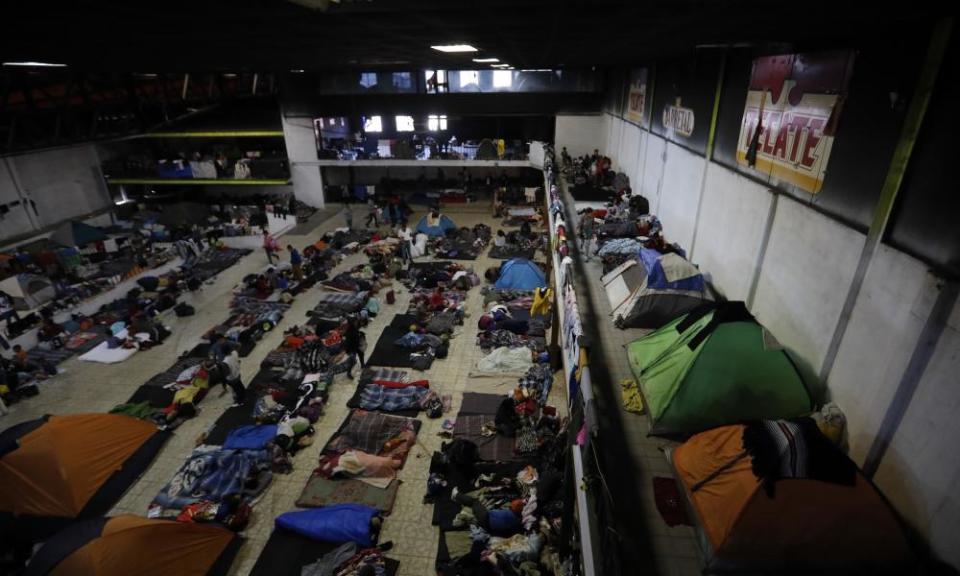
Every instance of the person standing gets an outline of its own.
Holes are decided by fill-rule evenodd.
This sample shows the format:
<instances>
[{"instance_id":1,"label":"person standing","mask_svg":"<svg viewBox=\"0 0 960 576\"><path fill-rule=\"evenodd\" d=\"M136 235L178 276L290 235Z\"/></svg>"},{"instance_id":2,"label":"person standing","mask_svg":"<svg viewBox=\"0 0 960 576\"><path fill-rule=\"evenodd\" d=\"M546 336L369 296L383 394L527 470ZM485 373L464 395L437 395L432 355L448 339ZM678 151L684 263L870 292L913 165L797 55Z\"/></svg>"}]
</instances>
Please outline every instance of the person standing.
<instances>
[{"instance_id":1,"label":"person standing","mask_svg":"<svg viewBox=\"0 0 960 576\"><path fill-rule=\"evenodd\" d=\"M413 241L413 237L412 232L409 227L403 227L398 229L398 236L401 240L400 249L400 256L404 262L408 262L412 260L411 249L411 245Z\"/></svg>"},{"instance_id":2,"label":"person standing","mask_svg":"<svg viewBox=\"0 0 960 576\"><path fill-rule=\"evenodd\" d=\"M359 363L361 370L365 367L365 362L364 355L366 347L365 334L359 330L359 321L357 317L353 316L348 319L343 335L343 349L350 355L356 358Z\"/></svg>"},{"instance_id":3,"label":"person standing","mask_svg":"<svg viewBox=\"0 0 960 576\"><path fill-rule=\"evenodd\" d=\"M273 236L270 234L268 229L264 228L263 233L263 247L267 256L269 264L273 265L275 257L279 262L279 257L277 257L275 253L277 250L277 243Z\"/></svg>"},{"instance_id":4,"label":"person standing","mask_svg":"<svg viewBox=\"0 0 960 576\"><path fill-rule=\"evenodd\" d=\"M233 393L234 406L239 406L245 401L246 395L246 390L241 379L241 369L238 351L234 350L222 360L222 364L225 368L223 376L225 386L229 386Z\"/></svg>"},{"instance_id":5,"label":"person standing","mask_svg":"<svg viewBox=\"0 0 960 576\"><path fill-rule=\"evenodd\" d=\"M596 231L595 221L593 211L589 209L581 216L579 224L579 234L581 241L581 250L585 256L585 261L590 262L592 244Z\"/></svg>"},{"instance_id":6,"label":"person standing","mask_svg":"<svg viewBox=\"0 0 960 576\"><path fill-rule=\"evenodd\" d=\"M302 262L303 262L302 256L299 251L295 249L292 245L288 245L287 249L290 254L290 262L293 275L295 280L299 282L303 280Z\"/></svg>"},{"instance_id":7,"label":"person standing","mask_svg":"<svg viewBox=\"0 0 960 576\"><path fill-rule=\"evenodd\" d=\"M288 202L287 209L287 213L296 217L297 212L296 207L296 201L295 197L292 193L288 195L287 204Z\"/></svg>"},{"instance_id":8,"label":"person standing","mask_svg":"<svg viewBox=\"0 0 960 576\"><path fill-rule=\"evenodd\" d=\"M378 208L373 198L369 198L368 201L368 214L365 223L365 227L371 227L371 221L373 224L374 229L380 226L379 225L377 214Z\"/></svg>"},{"instance_id":9,"label":"person standing","mask_svg":"<svg viewBox=\"0 0 960 576\"><path fill-rule=\"evenodd\" d=\"M344 209L343 213L347 229L352 231L353 219L353 214L349 203L344 203Z\"/></svg>"}]
</instances>

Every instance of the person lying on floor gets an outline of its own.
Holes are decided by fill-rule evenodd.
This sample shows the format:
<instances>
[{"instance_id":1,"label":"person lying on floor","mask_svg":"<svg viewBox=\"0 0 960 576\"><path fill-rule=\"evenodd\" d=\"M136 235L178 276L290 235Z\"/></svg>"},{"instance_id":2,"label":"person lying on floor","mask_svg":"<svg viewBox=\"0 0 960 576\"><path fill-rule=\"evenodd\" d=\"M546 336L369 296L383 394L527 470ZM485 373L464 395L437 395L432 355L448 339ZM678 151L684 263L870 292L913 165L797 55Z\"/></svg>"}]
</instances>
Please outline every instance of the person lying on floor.
<instances>
[{"instance_id":1,"label":"person lying on floor","mask_svg":"<svg viewBox=\"0 0 960 576\"><path fill-rule=\"evenodd\" d=\"M130 333L135 334L146 333L149 337L151 342L155 344L162 343L166 337L172 334L163 324L150 317L147 313L140 312L131 319Z\"/></svg>"},{"instance_id":2,"label":"person lying on floor","mask_svg":"<svg viewBox=\"0 0 960 576\"><path fill-rule=\"evenodd\" d=\"M526 335L529 331L529 322L526 320L521 320L515 319L498 310L492 313L485 314L478 320L478 326L481 331L506 330L518 335Z\"/></svg>"}]
</instances>

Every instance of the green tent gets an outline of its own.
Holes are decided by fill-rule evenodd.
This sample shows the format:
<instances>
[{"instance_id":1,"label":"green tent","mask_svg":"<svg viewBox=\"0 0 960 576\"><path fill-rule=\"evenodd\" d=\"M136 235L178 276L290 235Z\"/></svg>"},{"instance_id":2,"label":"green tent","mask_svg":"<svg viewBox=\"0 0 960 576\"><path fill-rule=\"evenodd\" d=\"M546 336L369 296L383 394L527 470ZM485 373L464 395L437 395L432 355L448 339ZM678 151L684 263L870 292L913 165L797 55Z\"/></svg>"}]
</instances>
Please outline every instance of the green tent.
<instances>
[{"instance_id":1,"label":"green tent","mask_svg":"<svg viewBox=\"0 0 960 576\"><path fill-rule=\"evenodd\" d=\"M628 346L628 358L645 400L652 423L650 434L689 434L718 426L756 419L776 419L794 417L809 413L816 407L815 378L797 365L777 342L750 314L742 302L706 303Z\"/></svg>"}]
</instances>

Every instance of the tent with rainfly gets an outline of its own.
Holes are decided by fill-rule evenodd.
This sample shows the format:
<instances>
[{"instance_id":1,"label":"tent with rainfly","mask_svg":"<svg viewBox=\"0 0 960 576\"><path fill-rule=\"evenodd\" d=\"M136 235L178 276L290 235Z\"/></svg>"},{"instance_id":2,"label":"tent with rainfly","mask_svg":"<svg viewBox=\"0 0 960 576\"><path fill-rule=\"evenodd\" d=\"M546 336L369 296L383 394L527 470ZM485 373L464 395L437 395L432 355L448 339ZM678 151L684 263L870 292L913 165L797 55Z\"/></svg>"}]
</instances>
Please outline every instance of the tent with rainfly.
<instances>
[{"instance_id":1,"label":"tent with rainfly","mask_svg":"<svg viewBox=\"0 0 960 576\"><path fill-rule=\"evenodd\" d=\"M56 298L56 289L54 283L45 276L33 274L19 274L0 281L0 290L9 295L13 300L15 309L26 310L37 308Z\"/></svg>"},{"instance_id":2,"label":"tent with rainfly","mask_svg":"<svg viewBox=\"0 0 960 576\"><path fill-rule=\"evenodd\" d=\"M915 557L896 516L883 497L847 457L834 447L829 473L844 468L840 474L849 474L848 483L811 477L813 460L808 460L806 477L777 478L770 489L756 474L756 454L745 448L745 426L739 424L716 428L694 435L668 455L692 515L706 563L705 573L792 574L916 574ZM815 444L808 435L802 443L806 452ZM789 451L791 458L797 458L797 452Z\"/></svg>"},{"instance_id":3,"label":"tent with rainfly","mask_svg":"<svg viewBox=\"0 0 960 576\"><path fill-rule=\"evenodd\" d=\"M533 290L547 285L546 278L542 270L534 263L526 259L518 258L504 262L500 269L500 274L495 284L495 288L501 290Z\"/></svg>"},{"instance_id":4,"label":"tent with rainfly","mask_svg":"<svg viewBox=\"0 0 960 576\"><path fill-rule=\"evenodd\" d=\"M621 328L658 328L713 298L708 293L703 276L693 264L678 254L674 253L662 254L656 250L641 248L635 258L629 260L602 277L602 282L609 300L616 325Z\"/></svg>"},{"instance_id":5,"label":"tent with rainfly","mask_svg":"<svg viewBox=\"0 0 960 576\"><path fill-rule=\"evenodd\" d=\"M75 414L62 416L52 416L18 424L0 433L0 499L0 529L17 531L21 537L33 540L42 540L78 519L103 515L120 499L127 488L143 473L169 436L169 432L160 430L152 423L117 414Z\"/></svg>"},{"instance_id":6,"label":"tent with rainfly","mask_svg":"<svg viewBox=\"0 0 960 576\"><path fill-rule=\"evenodd\" d=\"M96 227L77 221L70 221L63 224L54 231L49 238L50 241L61 246L70 247L78 247L107 240L109 237Z\"/></svg>"},{"instance_id":7,"label":"tent with rainfly","mask_svg":"<svg viewBox=\"0 0 960 576\"><path fill-rule=\"evenodd\" d=\"M419 222L416 229L417 233L422 233L432 237L441 237L445 236L447 230L456 229L457 227L453 220L447 216L441 214L436 220L429 215L424 216Z\"/></svg>"},{"instance_id":8,"label":"tent with rainfly","mask_svg":"<svg viewBox=\"0 0 960 576\"><path fill-rule=\"evenodd\" d=\"M141 576L165 576L171 574L187 574L199 576L218 576L227 574L242 541L236 534L216 524L185 523L166 519L150 519L132 515L123 515L109 518L92 518L77 523L60 532L44 544L30 561L24 576L59 575L72 575L123 576L135 574Z\"/></svg>"},{"instance_id":9,"label":"tent with rainfly","mask_svg":"<svg viewBox=\"0 0 960 576\"><path fill-rule=\"evenodd\" d=\"M697 308L627 346L628 359L646 404L651 422L651 434L680 435L693 433L713 427L754 419L795 417L810 413L817 405L819 395L815 377L792 359L771 334L753 318L742 302L710 303Z\"/></svg>"}]
</instances>

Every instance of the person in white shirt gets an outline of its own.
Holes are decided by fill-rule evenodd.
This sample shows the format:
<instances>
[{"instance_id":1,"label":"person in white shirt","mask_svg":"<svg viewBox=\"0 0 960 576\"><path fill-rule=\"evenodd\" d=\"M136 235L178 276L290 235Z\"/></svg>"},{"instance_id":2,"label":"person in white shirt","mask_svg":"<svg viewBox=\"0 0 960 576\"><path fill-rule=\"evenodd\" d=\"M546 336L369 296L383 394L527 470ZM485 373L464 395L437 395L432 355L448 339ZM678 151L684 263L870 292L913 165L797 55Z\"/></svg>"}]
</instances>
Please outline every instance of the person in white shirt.
<instances>
[{"instance_id":1,"label":"person in white shirt","mask_svg":"<svg viewBox=\"0 0 960 576\"><path fill-rule=\"evenodd\" d=\"M246 396L246 390L241 380L240 358L237 351L233 349L221 362L225 369L223 373L223 385L230 387L233 393L234 407L243 404Z\"/></svg>"},{"instance_id":2,"label":"person in white shirt","mask_svg":"<svg viewBox=\"0 0 960 576\"><path fill-rule=\"evenodd\" d=\"M398 228L397 234L401 241L400 248L400 256L405 261L411 260L411 244L413 240L412 231L409 227L405 227L401 228Z\"/></svg>"}]
</instances>

